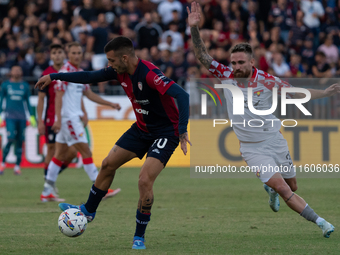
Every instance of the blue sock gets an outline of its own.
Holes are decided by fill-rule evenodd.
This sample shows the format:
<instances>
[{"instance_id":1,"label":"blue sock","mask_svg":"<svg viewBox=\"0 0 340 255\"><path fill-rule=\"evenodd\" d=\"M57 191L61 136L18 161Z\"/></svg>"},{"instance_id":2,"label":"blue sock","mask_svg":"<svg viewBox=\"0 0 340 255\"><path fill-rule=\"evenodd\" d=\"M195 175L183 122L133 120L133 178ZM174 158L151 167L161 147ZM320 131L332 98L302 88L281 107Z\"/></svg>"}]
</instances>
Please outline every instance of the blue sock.
<instances>
[{"instance_id":1,"label":"blue sock","mask_svg":"<svg viewBox=\"0 0 340 255\"><path fill-rule=\"evenodd\" d=\"M90 192L88 200L85 205L86 210L90 213L94 213L99 205L99 204L104 196L106 195L107 191L104 191L97 188L93 185Z\"/></svg>"},{"instance_id":2,"label":"blue sock","mask_svg":"<svg viewBox=\"0 0 340 255\"><path fill-rule=\"evenodd\" d=\"M150 218L151 214L144 214L138 211L137 209L136 220L136 229L134 237L135 236L142 237L144 238L145 231L148 223L150 220Z\"/></svg>"}]
</instances>

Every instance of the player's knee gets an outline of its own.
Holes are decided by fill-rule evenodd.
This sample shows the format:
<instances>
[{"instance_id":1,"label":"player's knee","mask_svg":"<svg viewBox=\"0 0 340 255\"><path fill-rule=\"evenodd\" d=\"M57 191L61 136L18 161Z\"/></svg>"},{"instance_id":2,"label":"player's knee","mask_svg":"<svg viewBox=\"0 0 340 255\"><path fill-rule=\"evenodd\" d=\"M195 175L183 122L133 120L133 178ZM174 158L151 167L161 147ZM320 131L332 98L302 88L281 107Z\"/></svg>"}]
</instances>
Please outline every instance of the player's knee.
<instances>
[{"instance_id":1,"label":"player's knee","mask_svg":"<svg viewBox=\"0 0 340 255\"><path fill-rule=\"evenodd\" d=\"M110 174L114 175L115 174L115 170L117 170L109 163L109 159L107 157L102 161L101 170L99 171L102 171L106 173L106 174Z\"/></svg>"},{"instance_id":2,"label":"player's knee","mask_svg":"<svg viewBox=\"0 0 340 255\"><path fill-rule=\"evenodd\" d=\"M140 175L139 178L138 185L139 189L143 189L141 190L147 189L151 189L153 184L153 183L149 177L145 175Z\"/></svg>"},{"instance_id":3,"label":"player's knee","mask_svg":"<svg viewBox=\"0 0 340 255\"><path fill-rule=\"evenodd\" d=\"M288 185L280 184L279 184L275 186L274 189L283 199L288 199L291 194L291 190Z\"/></svg>"}]
</instances>

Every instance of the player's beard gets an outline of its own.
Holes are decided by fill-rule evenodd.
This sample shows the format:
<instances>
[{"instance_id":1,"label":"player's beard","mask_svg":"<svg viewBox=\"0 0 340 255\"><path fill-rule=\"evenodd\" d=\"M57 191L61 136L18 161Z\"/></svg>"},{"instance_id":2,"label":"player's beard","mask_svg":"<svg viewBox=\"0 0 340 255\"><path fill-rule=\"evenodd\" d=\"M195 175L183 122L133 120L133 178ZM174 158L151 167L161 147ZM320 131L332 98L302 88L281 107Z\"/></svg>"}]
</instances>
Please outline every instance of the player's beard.
<instances>
[{"instance_id":1,"label":"player's beard","mask_svg":"<svg viewBox=\"0 0 340 255\"><path fill-rule=\"evenodd\" d=\"M250 74L251 74L251 70L242 71L238 70L234 71L234 78L237 78L235 79L240 78L238 79L243 78L249 78Z\"/></svg>"}]
</instances>

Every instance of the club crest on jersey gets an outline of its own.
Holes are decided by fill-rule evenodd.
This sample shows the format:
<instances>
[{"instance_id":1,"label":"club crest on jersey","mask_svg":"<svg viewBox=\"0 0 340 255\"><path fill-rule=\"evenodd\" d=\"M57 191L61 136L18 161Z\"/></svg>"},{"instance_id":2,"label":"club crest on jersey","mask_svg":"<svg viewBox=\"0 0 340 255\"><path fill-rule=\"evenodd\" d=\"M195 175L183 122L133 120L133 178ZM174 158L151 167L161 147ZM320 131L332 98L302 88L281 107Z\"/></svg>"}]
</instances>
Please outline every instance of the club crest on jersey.
<instances>
[{"instance_id":1,"label":"club crest on jersey","mask_svg":"<svg viewBox=\"0 0 340 255\"><path fill-rule=\"evenodd\" d=\"M260 96L260 94L265 90L261 89L263 90L254 91L254 95Z\"/></svg>"},{"instance_id":2,"label":"club crest on jersey","mask_svg":"<svg viewBox=\"0 0 340 255\"><path fill-rule=\"evenodd\" d=\"M79 134L79 137L83 137L84 133L83 132Z\"/></svg>"},{"instance_id":3,"label":"club crest on jersey","mask_svg":"<svg viewBox=\"0 0 340 255\"><path fill-rule=\"evenodd\" d=\"M138 82L138 88L142 91L143 86L142 82Z\"/></svg>"}]
</instances>

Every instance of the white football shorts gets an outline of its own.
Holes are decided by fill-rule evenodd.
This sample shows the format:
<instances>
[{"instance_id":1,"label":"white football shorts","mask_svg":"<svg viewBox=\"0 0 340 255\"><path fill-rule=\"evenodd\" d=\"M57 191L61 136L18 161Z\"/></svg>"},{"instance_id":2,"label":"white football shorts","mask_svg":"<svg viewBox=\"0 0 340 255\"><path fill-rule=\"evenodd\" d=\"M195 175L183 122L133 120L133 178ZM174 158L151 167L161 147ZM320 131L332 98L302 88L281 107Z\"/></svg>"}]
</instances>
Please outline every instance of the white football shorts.
<instances>
[{"instance_id":1,"label":"white football shorts","mask_svg":"<svg viewBox=\"0 0 340 255\"><path fill-rule=\"evenodd\" d=\"M286 141L279 131L275 136L267 140L261 142L255 143L240 143L240 151L244 160L250 168L263 183L266 183L275 173L279 172L284 179L288 179L292 178L296 176L296 174Z\"/></svg>"},{"instance_id":2,"label":"white football shorts","mask_svg":"<svg viewBox=\"0 0 340 255\"><path fill-rule=\"evenodd\" d=\"M57 133L56 138L56 142L65 144L65 143L69 146L71 146L77 143L88 143L88 142L85 130L82 121L78 118L68 119L70 118L63 118L61 128L59 132Z\"/></svg>"}]
</instances>

